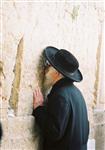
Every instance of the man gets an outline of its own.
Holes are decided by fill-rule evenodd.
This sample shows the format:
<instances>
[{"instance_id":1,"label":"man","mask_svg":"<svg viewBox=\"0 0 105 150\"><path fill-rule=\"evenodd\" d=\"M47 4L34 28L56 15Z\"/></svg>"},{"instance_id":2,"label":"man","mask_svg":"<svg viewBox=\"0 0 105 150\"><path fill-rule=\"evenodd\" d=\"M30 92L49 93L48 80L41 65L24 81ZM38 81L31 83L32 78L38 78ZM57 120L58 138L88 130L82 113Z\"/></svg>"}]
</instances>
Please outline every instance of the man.
<instances>
[{"instance_id":1,"label":"man","mask_svg":"<svg viewBox=\"0 0 105 150\"><path fill-rule=\"evenodd\" d=\"M43 150L87 150L87 144L89 132L89 125L86 106L84 99L80 91L73 83L74 82L80 82L83 78L81 73L78 68L79 68L79 64L77 60L71 53L66 50L62 49L60 50L54 47L48 46L44 51L46 59L49 63L50 64L46 67L45 74L45 84L50 85L52 85L52 89L47 97L47 101L48 102L44 103L43 96L39 88L35 89L35 91L33 95L33 108L34 106L33 114L43 134L44 141L43 146Z\"/></svg>"}]
</instances>

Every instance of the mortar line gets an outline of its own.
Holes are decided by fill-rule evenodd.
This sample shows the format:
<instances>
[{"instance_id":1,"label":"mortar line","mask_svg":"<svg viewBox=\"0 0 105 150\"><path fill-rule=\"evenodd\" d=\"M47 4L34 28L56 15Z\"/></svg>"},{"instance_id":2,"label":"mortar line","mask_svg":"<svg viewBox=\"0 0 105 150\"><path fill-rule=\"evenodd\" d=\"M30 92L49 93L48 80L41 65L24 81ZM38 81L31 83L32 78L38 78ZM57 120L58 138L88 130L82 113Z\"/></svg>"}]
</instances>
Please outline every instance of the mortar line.
<instances>
[{"instance_id":1,"label":"mortar line","mask_svg":"<svg viewBox=\"0 0 105 150\"><path fill-rule=\"evenodd\" d=\"M104 3L104 1L103 0L101 1L96 1L98 0L94 1L95 0L89 1L82 1L84 0L80 1L82 0L75 1L71 0L73 1L63 1L65 0L61 1L59 0L55 1L57 0L53 1L52 0L50 1L45 1L47 0L43 1L39 1L37 0L38 1L26 0L20 0L16 1L18 0L14 1L10 0L10 1L5 0L2 2L7 3L11 3L15 2L18 3L24 3L25 1L25 3L29 2L34 3L45 3L43 2L48 3L66 3L64 2L69 3Z\"/></svg>"},{"instance_id":2,"label":"mortar line","mask_svg":"<svg viewBox=\"0 0 105 150\"><path fill-rule=\"evenodd\" d=\"M97 49L96 54L96 66L95 77L94 88L94 92L93 93L94 97L93 104L95 104L95 107L97 105L98 93L99 84L99 80L100 66L100 61L101 53L102 39L102 34L103 36L102 31L102 26L103 28L101 21L100 23L100 31L98 36L98 40L99 40Z\"/></svg>"}]
</instances>

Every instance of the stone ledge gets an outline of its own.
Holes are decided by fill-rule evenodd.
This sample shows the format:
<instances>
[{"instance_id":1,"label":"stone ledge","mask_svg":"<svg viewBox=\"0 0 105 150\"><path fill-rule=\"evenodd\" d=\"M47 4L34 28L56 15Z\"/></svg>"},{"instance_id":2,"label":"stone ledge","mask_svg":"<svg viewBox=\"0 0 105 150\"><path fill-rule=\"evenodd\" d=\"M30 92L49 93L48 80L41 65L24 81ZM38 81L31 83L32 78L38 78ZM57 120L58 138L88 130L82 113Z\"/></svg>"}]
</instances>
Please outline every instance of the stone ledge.
<instances>
[{"instance_id":1,"label":"stone ledge","mask_svg":"<svg viewBox=\"0 0 105 150\"><path fill-rule=\"evenodd\" d=\"M94 123L97 124L101 124L105 123L105 109L95 109L94 112Z\"/></svg>"},{"instance_id":2,"label":"stone ledge","mask_svg":"<svg viewBox=\"0 0 105 150\"><path fill-rule=\"evenodd\" d=\"M96 143L96 150L104 150L105 148L105 139L104 141L105 137L105 109L95 109L94 112L94 126L95 136L94 136Z\"/></svg>"},{"instance_id":3,"label":"stone ledge","mask_svg":"<svg viewBox=\"0 0 105 150\"><path fill-rule=\"evenodd\" d=\"M38 148L41 144L39 144L40 134L39 128L35 125L35 118L32 116L28 116L22 117L24 116L19 116L17 117L8 117L7 120L2 119L3 132L4 132L1 145L0 149L1 148L3 150L30 150L28 149L33 150L37 150Z\"/></svg>"},{"instance_id":4,"label":"stone ledge","mask_svg":"<svg viewBox=\"0 0 105 150\"><path fill-rule=\"evenodd\" d=\"M3 129L4 131L4 135L2 140L1 149L4 150L30 150L28 149L33 150L37 150L39 146L41 146L41 142L40 141L41 141L40 132L38 128L35 124L35 118L32 116L28 116L22 117L24 116L20 116L16 117L8 117L8 119L6 120L2 120ZM88 150L95 150L95 140L93 139L89 139L88 142ZM40 142L40 144L38 143Z\"/></svg>"}]
</instances>

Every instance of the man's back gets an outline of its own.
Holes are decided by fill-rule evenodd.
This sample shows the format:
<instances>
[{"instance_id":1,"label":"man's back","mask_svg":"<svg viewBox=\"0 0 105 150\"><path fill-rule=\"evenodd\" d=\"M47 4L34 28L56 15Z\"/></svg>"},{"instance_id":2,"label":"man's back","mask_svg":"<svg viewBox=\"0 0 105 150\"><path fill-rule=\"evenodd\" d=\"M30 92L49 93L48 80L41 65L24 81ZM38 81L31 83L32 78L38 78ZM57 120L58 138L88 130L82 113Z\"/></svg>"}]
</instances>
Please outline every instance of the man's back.
<instances>
[{"instance_id":1,"label":"man's back","mask_svg":"<svg viewBox=\"0 0 105 150\"><path fill-rule=\"evenodd\" d=\"M44 150L86 150L87 148L87 143L89 131L89 126L86 107L84 99L81 93L78 88L76 88L73 84L73 82L78 82L82 81L83 77L81 72L79 69L79 63L75 56L71 53L68 51L64 49L59 49L52 46L49 46L44 49L44 53L46 61L45 62L45 75L44 86L45 88L47 84L47 87L51 87L53 84L53 87L47 99L49 99L45 105L42 93L39 88L35 90L33 100L33 104L34 108L33 113L39 126L43 133L44 137ZM64 78L61 77L66 77Z\"/></svg>"},{"instance_id":2,"label":"man's back","mask_svg":"<svg viewBox=\"0 0 105 150\"><path fill-rule=\"evenodd\" d=\"M53 87L50 94L48 96L48 106L47 104L48 111L47 109L49 115L51 116L48 116L46 124L46 132L44 149L47 150L86 150L87 148L87 143L89 132L89 125L87 115L86 105L83 97L81 93L78 88L74 86L72 82L68 79L64 78L57 82ZM52 124L54 122L56 124ZM53 118L53 121L52 121L52 118Z\"/></svg>"}]
</instances>

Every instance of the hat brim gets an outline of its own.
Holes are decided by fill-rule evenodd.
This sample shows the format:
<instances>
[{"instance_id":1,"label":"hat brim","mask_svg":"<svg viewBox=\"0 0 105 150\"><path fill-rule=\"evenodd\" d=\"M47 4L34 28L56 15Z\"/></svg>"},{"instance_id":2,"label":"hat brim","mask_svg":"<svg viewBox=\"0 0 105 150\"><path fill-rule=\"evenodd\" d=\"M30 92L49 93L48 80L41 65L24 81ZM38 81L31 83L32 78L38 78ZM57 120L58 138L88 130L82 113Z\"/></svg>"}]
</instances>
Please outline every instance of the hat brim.
<instances>
[{"instance_id":1,"label":"hat brim","mask_svg":"<svg viewBox=\"0 0 105 150\"><path fill-rule=\"evenodd\" d=\"M64 76L76 82L79 82L83 80L83 77L79 69L78 68L75 72L71 73L70 73L65 70L63 69L65 68L61 68L59 64L58 60L55 59L55 54L60 50L54 47L49 47L45 49L45 56L46 58L52 66Z\"/></svg>"}]
</instances>

